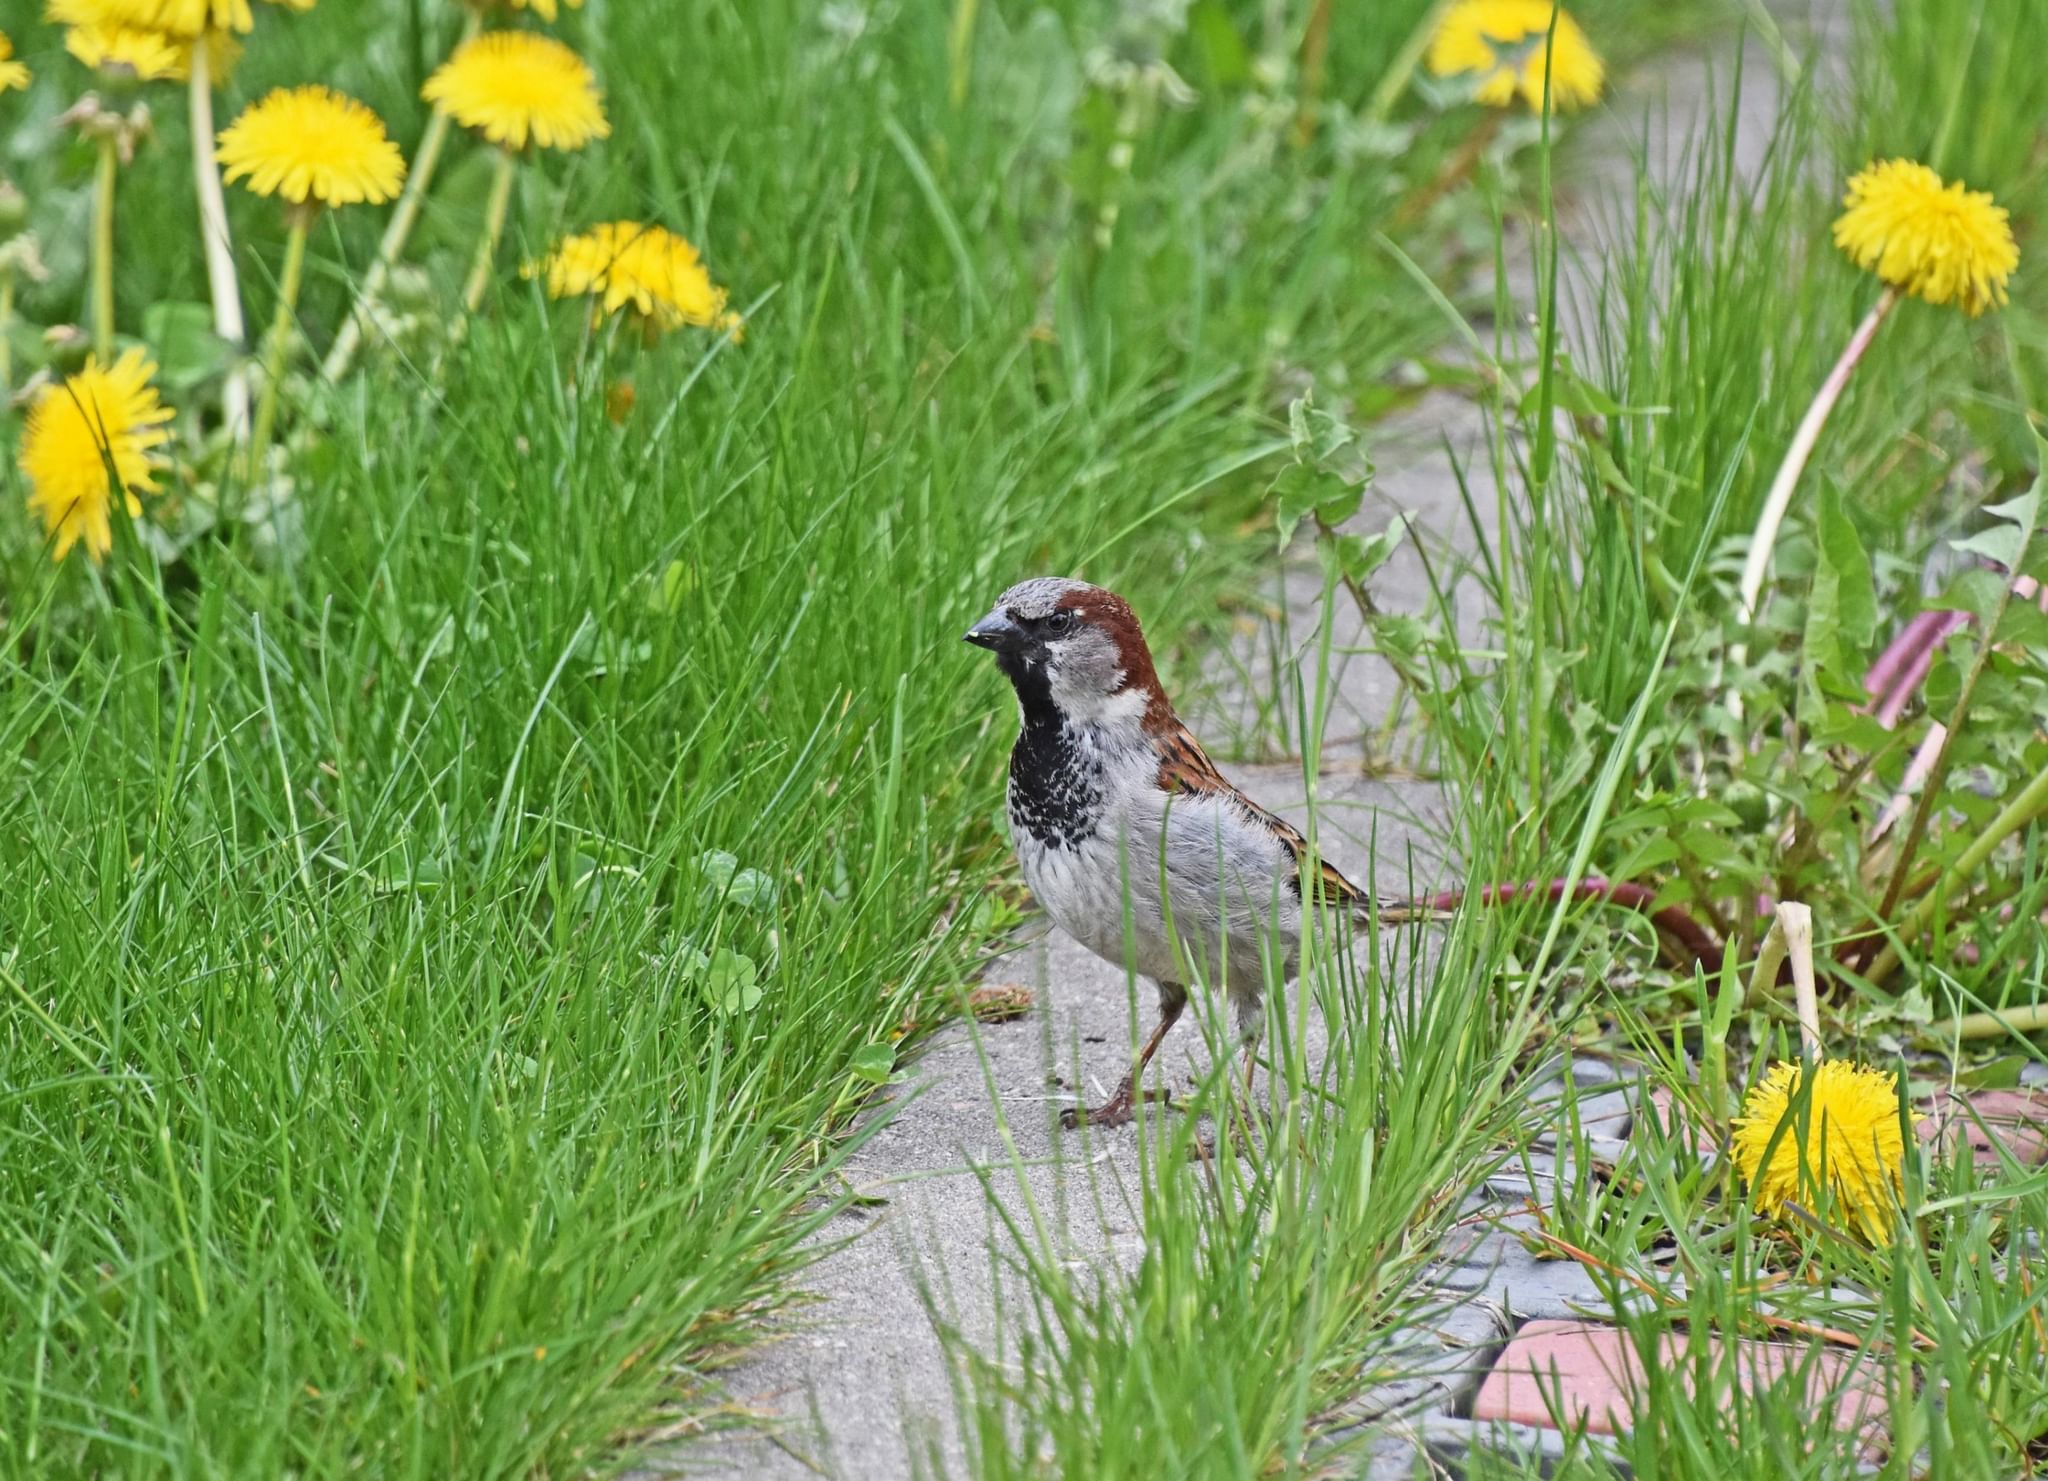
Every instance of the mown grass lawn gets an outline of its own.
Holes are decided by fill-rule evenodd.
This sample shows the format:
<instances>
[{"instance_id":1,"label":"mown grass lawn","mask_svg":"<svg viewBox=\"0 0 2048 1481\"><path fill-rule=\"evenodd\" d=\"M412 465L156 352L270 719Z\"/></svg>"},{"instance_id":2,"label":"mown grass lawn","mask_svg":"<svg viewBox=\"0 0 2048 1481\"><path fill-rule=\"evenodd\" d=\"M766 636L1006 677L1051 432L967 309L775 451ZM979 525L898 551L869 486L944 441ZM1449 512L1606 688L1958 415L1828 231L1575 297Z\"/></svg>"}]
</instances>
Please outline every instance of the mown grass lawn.
<instances>
[{"instance_id":1,"label":"mown grass lawn","mask_svg":"<svg viewBox=\"0 0 2048 1481\"><path fill-rule=\"evenodd\" d=\"M1184 675L1272 546L1264 501L1301 391L1367 425L1460 330L1401 255L1472 316L1488 304L1499 218L1541 212L1544 153L1526 117L1474 152L1484 114L1429 78L1388 93L1432 7L1202 0L1191 6L588 1L551 25L595 70L610 138L521 161L479 313L458 313L495 173L489 148L457 128L387 297L397 332L331 386L316 375L375 253L386 211L347 205L313 222L273 466L251 477L222 425L231 358L212 345L182 86L94 79L27 0L4 0L0 22L35 81L0 95L6 154L49 275L16 269L11 382L77 370L84 348L45 328L92 321L94 147L59 119L86 89L151 113L114 198L111 299L117 344L147 346L176 419L154 491L105 557L55 560L14 465L24 421L7 416L0 583L0 1456L12 1474L503 1476L608 1471L717 1406L715 1370L801 1282L857 1113L1005 927L998 789L1008 702L956 639L992 593L1027 571L1080 573L1130 594ZM1616 406L1587 401L1525 343L1476 337L1511 519L1474 571L1507 621L1485 654L1406 627L1440 766L1460 800L1459 854L1500 878L1637 874L1706 915L1782 876L1828 904L1827 931L1867 930L1873 896L1816 798L1898 783L1904 751L1845 782L1802 764L1831 692L1795 728L1813 556L1795 543L1740 682L1764 744L1733 761L1706 667L1726 649L1734 568L1792 424L1876 287L1826 244L1841 176L1878 156L1913 155L2038 220L2041 13L2026 0L1909 0L1863 17L1850 76L1799 98L1756 191L1711 168L1669 200L1648 197L1573 362ZM1304 1128L1233 1168L1228 1198L1163 1156L1147 1181L1153 1255L1129 1286L1084 1286L1047 1258L1022 1364L968 1365L962 1398L986 1473L1158 1474L1158 1416L1208 1415L1183 1474L1299 1469L1342 1395L1376 1370L1459 1194L1519 1138L1515 1063L1529 1044L1678 1046L1656 1073L1689 1086L1715 1000L1711 975L1641 973L1648 943L1544 905L1462 914L1439 951L1366 976L1334 953L1310 985L1339 1031L1317 1079L1282 1038L1277 1054ZM1749 1222L1738 1192L1706 1177L1575 1185L1556 1226L1615 1265L1674 1245L1700 1279L1672 1320L1741 1324L1761 1272L1871 1293L1859 1328L1935 1458L2011 1471L2047 1425L2037 1296L2015 1257L2048 1221L2048 1192L1937 1157L1910 1167L1918 1234L1886 1249ZM1932 536L2028 483L2042 292L2029 264L1995 319L1904 305L1837 415L1794 520L1847 522L1901 617ZM213 106L222 125L272 87L322 81L367 102L409 157L429 122L418 91L465 24L455 0L330 0L304 14L264 4ZM2040 997L2036 829L1957 895L1959 919L1996 925L1965 973L1903 940L1918 1001L1844 974L1828 1022L1842 1053L1895 1054L1930 1017ZM612 219L659 223L694 242L746 328L647 334L519 271L563 236ZM1971 732L1952 806L1980 824L2038 760L2038 646L2023 632L2000 654L1997 722ZM1717 1437L1703 1399L1672 1388L1638 1439L1676 1475L1809 1464L1793 1399L1760 1403L1752 1452ZM276 303L287 216L232 184L227 207L253 332ZM1645 852L1702 774L1720 850ZM1581 15L1613 64L1645 43L1618 2ZM1786 1022L1763 1006L1733 1030L1739 1082ZM1974 653L1966 633L1938 665L1927 704L1952 702ZM1888 636L1835 630L1830 683ZM1929 863L1968 846L1958 825L1930 834Z\"/></svg>"}]
</instances>

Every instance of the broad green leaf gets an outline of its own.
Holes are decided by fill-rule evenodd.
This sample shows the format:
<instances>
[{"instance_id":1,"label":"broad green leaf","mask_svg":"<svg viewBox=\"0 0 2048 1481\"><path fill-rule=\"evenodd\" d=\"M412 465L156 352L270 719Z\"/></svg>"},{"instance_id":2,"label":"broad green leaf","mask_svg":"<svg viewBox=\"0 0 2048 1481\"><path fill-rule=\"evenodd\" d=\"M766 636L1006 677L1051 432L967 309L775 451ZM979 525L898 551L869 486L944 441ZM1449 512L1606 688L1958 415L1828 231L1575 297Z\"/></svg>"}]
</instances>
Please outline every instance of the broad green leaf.
<instances>
[{"instance_id":1,"label":"broad green leaf","mask_svg":"<svg viewBox=\"0 0 2048 1481\"><path fill-rule=\"evenodd\" d=\"M701 895L707 903L730 902L744 908L765 910L773 907L778 900L778 886L772 877L754 867L742 868L736 856L723 850L712 850L698 857L695 866L705 881Z\"/></svg>"},{"instance_id":2,"label":"broad green leaf","mask_svg":"<svg viewBox=\"0 0 2048 1481\"><path fill-rule=\"evenodd\" d=\"M1311 395L1304 395L1293 400L1289 407L1290 436L1296 461L1318 466L1327 466L1337 455L1357 441L1357 432L1340 418L1315 406Z\"/></svg>"},{"instance_id":3,"label":"broad green leaf","mask_svg":"<svg viewBox=\"0 0 2048 1481\"><path fill-rule=\"evenodd\" d=\"M1958 572L1940 598L1928 604L1933 608L1968 612L1980 625L1990 621L2003 599L2010 580L2000 572L1978 567L1973 567Z\"/></svg>"},{"instance_id":4,"label":"broad green leaf","mask_svg":"<svg viewBox=\"0 0 2048 1481\"><path fill-rule=\"evenodd\" d=\"M752 958L729 948L721 947L715 951L703 976L707 993L714 1008L723 1015L729 1017L752 1011L761 1002L762 992L758 982L759 968Z\"/></svg>"},{"instance_id":5,"label":"broad green leaf","mask_svg":"<svg viewBox=\"0 0 2048 1481\"><path fill-rule=\"evenodd\" d=\"M1860 699L1864 654L1875 635L1879 616L1871 561L1832 486L1822 490L1815 530L1817 549L1803 641L1803 672L1800 708L1803 719L1817 720L1821 695Z\"/></svg>"},{"instance_id":6,"label":"broad green leaf","mask_svg":"<svg viewBox=\"0 0 2048 1481\"><path fill-rule=\"evenodd\" d=\"M693 592L697 583L695 570L679 559L670 561L660 576L658 592L650 603L651 609L664 614L673 614L679 610L685 598Z\"/></svg>"},{"instance_id":7,"label":"broad green leaf","mask_svg":"<svg viewBox=\"0 0 2048 1481\"><path fill-rule=\"evenodd\" d=\"M1980 555L2009 571L2018 565L2023 544L2038 526L2044 494L2044 482L2048 482L2048 445L2036 432L2035 440L2039 471L2034 482L2023 495L1996 505L1986 506L1982 512L1996 523L1968 537L1952 542L1953 548L1962 552Z\"/></svg>"},{"instance_id":8,"label":"broad green leaf","mask_svg":"<svg viewBox=\"0 0 2048 1481\"><path fill-rule=\"evenodd\" d=\"M1330 525L1340 524L1356 512L1363 498L1364 486L1319 468L1297 463L1284 468L1271 486L1280 543L1283 548L1290 542L1301 521L1313 515Z\"/></svg>"},{"instance_id":9,"label":"broad green leaf","mask_svg":"<svg viewBox=\"0 0 2048 1481\"><path fill-rule=\"evenodd\" d=\"M1406 516L1397 516L1383 531L1373 535L1342 534L1323 544L1326 559L1334 561L1338 572L1349 581L1363 584L1382 567L1400 545L1407 532L1408 520Z\"/></svg>"},{"instance_id":10,"label":"broad green leaf","mask_svg":"<svg viewBox=\"0 0 2048 1481\"><path fill-rule=\"evenodd\" d=\"M848 1067L854 1075L869 1083L879 1085L887 1082L894 1068L895 1054L893 1047L885 1043L868 1043L854 1053Z\"/></svg>"},{"instance_id":11,"label":"broad green leaf","mask_svg":"<svg viewBox=\"0 0 2048 1481\"><path fill-rule=\"evenodd\" d=\"M1302 520L1313 515L1322 523L1335 526L1356 514L1372 476L1372 464L1357 447L1358 434L1343 420L1315 407L1311 396L1304 395L1290 403L1289 416L1293 461L1276 476L1268 492L1275 502L1277 531L1283 548L1289 543Z\"/></svg>"},{"instance_id":12,"label":"broad green leaf","mask_svg":"<svg viewBox=\"0 0 2048 1481\"><path fill-rule=\"evenodd\" d=\"M431 856L413 860L398 860L377 875L377 887L381 892L394 893L408 891L422 892L440 888L446 883L445 872L440 862Z\"/></svg>"},{"instance_id":13,"label":"broad green leaf","mask_svg":"<svg viewBox=\"0 0 2048 1481\"><path fill-rule=\"evenodd\" d=\"M1373 620L1372 629L1375 640L1382 651L1396 657L1404 658L1416 656L1437 643L1440 637L1435 628L1422 619L1400 613L1383 613Z\"/></svg>"},{"instance_id":14,"label":"broad green leaf","mask_svg":"<svg viewBox=\"0 0 2048 1481\"><path fill-rule=\"evenodd\" d=\"M1573 366L1568 356L1560 354L1554 367L1552 392L1554 408L1575 416L1668 415L1669 407L1627 408L1601 387L1580 375ZM1541 403L1540 383L1525 392L1519 404L1519 414L1526 419L1537 411Z\"/></svg>"},{"instance_id":15,"label":"broad green leaf","mask_svg":"<svg viewBox=\"0 0 2048 1481\"><path fill-rule=\"evenodd\" d=\"M2048 652L2048 615L2035 602L2021 599L2016 595L1999 624L1995 640L2002 645L2014 645Z\"/></svg>"},{"instance_id":16,"label":"broad green leaf","mask_svg":"<svg viewBox=\"0 0 2048 1481\"><path fill-rule=\"evenodd\" d=\"M158 361L160 382L169 390L187 390L224 370L230 354L227 344L215 334L211 309L201 302L167 301L151 305L143 313L143 337Z\"/></svg>"},{"instance_id":17,"label":"broad green leaf","mask_svg":"<svg viewBox=\"0 0 2048 1481\"><path fill-rule=\"evenodd\" d=\"M778 888L773 878L756 868L743 868L734 875L726 892L726 899L745 908L765 910L774 907L778 897Z\"/></svg>"}]
</instances>

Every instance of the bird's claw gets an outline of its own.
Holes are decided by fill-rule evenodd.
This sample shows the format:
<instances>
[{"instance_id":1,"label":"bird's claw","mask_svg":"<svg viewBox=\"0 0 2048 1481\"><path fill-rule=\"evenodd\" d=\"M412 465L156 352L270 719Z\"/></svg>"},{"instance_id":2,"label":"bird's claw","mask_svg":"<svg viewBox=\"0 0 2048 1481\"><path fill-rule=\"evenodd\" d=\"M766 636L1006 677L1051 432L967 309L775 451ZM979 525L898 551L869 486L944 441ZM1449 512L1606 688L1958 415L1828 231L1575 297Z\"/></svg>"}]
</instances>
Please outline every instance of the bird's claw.
<instances>
[{"instance_id":1,"label":"bird's claw","mask_svg":"<svg viewBox=\"0 0 2048 1481\"><path fill-rule=\"evenodd\" d=\"M1062 1109L1059 1122L1065 1130L1074 1130L1084 1124L1105 1127L1112 1127L1126 1124L1134 1118L1138 1102L1158 1103L1171 1108L1173 1104L1171 1089L1135 1091L1128 1076L1109 1099L1099 1106L1091 1108L1072 1106Z\"/></svg>"}]
</instances>

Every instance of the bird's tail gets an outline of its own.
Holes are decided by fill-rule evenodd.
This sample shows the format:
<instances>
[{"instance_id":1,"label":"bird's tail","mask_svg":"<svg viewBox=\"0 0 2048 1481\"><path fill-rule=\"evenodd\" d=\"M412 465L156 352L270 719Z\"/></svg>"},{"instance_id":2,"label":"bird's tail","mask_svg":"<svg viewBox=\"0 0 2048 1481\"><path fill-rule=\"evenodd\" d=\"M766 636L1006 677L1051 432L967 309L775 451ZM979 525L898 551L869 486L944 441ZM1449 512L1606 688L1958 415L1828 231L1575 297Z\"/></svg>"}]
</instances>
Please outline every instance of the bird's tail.
<instances>
[{"instance_id":1,"label":"bird's tail","mask_svg":"<svg viewBox=\"0 0 2048 1481\"><path fill-rule=\"evenodd\" d=\"M1455 913L1428 897L1413 899L1381 897L1356 907L1355 922L1362 927L1376 923L1382 926L1448 921Z\"/></svg>"}]
</instances>

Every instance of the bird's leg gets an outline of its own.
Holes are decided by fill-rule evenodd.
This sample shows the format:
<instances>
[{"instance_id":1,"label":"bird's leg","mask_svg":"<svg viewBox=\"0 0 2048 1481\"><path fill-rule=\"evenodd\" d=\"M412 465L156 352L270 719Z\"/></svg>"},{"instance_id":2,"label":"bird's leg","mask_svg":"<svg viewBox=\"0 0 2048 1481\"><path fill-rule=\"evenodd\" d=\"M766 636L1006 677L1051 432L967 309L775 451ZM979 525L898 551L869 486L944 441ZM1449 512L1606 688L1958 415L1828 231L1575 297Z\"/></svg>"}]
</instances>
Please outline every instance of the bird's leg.
<instances>
[{"instance_id":1,"label":"bird's leg","mask_svg":"<svg viewBox=\"0 0 2048 1481\"><path fill-rule=\"evenodd\" d=\"M1242 1051L1242 1074L1244 1093L1244 1106L1247 1111L1251 1108L1257 1062L1257 1048L1262 1039L1265 1010L1263 1001L1255 989L1250 993L1233 998Z\"/></svg>"},{"instance_id":2,"label":"bird's leg","mask_svg":"<svg viewBox=\"0 0 2048 1481\"><path fill-rule=\"evenodd\" d=\"M1186 989L1178 984L1162 983L1160 987L1160 1021L1140 1049L1132 1068L1123 1078L1108 1100L1094 1108L1069 1107L1061 1112L1061 1126L1071 1130L1084 1123L1099 1126L1115 1126L1131 1121L1138 1102L1155 1100L1171 1104L1171 1092L1167 1090L1140 1092L1138 1087L1146 1067L1166 1035L1177 1021L1187 1003Z\"/></svg>"}]
</instances>

